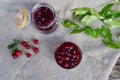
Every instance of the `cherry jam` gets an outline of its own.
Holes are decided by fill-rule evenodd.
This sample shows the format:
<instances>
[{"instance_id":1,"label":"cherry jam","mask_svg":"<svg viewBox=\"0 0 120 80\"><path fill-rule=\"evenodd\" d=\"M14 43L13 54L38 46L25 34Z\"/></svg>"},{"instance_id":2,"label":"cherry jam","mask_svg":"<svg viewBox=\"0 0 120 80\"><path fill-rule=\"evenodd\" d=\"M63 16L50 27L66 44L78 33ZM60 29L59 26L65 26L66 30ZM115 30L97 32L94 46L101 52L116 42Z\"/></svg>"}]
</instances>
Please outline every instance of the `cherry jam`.
<instances>
[{"instance_id":1,"label":"cherry jam","mask_svg":"<svg viewBox=\"0 0 120 80\"><path fill-rule=\"evenodd\" d=\"M56 61L58 64L59 65L63 68L67 69L71 69L77 66L80 62L82 58L82 53L80 49L75 43L69 42L65 42L59 46L55 52L55 57Z\"/></svg>"},{"instance_id":2,"label":"cherry jam","mask_svg":"<svg viewBox=\"0 0 120 80\"><path fill-rule=\"evenodd\" d=\"M33 22L39 30L44 31L48 31L53 29L54 28L56 24L55 23L55 18L56 16L54 8L48 4L44 3L40 4L39 4L34 7L32 13L32 18Z\"/></svg>"}]
</instances>

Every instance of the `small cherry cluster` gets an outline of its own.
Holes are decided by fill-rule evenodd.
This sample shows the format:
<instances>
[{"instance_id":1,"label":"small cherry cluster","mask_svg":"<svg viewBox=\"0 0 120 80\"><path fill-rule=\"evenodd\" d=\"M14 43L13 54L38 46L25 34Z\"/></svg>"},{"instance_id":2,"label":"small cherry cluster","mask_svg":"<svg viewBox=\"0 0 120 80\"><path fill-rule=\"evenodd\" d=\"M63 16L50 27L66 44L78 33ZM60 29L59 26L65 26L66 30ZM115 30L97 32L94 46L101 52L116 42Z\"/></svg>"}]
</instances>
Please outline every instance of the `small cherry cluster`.
<instances>
[{"instance_id":1,"label":"small cherry cluster","mask_svg":"<svg viewBox=\"0 0 120 80\"><path fill-rule=\"evenodd\" d=\"M9 49L12 49L12 57L15 59L22 55L23 53L23 51L19 49L18 50L19 46L20 46L24 47L27 51L28 50L32 48L33 51L36 55L39 51L39 48L34 46L33 49L27 41L23 41L21 42L15 39L13 41L15 42L9 45L8 46ZM39 40L37 39L35 39L32 41L34 44L35 45L39 44ZM29 52L27 52L26 55L27 58L29 58L33 55Z\"/></svg>"}]
</instances>

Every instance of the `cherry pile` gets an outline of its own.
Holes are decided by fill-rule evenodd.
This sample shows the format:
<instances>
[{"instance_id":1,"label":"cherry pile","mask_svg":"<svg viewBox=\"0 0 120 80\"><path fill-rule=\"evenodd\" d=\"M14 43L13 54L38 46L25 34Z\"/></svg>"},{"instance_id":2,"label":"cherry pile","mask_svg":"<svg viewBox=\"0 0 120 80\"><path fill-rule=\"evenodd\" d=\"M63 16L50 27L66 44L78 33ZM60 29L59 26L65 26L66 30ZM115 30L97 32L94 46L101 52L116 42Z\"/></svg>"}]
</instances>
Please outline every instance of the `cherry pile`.
<instances>
[{"instance_id":1,"label":"cherry pile","mask_svg":"<svg viewBox=\"0 0 120 80\"><path fill-rule=\"evenodd\" d=\"M80 62L82 58L82 54L80 48L75 44L71 42L65 42L59 46L55 52L55 58L57 63L62 67L66 69L70 69L76 67Z\"/></svg>"},{"instance_id":2,"label":"cherry pile","mask_svg":"<svg viewBox=\"0 0 120 80\"><path fill-rule=\"evenodd\" d=\"M12 57L15 59L22 55L24 50L20 50L19 47L19 46L24 47L24 48L26 51L27 49L26 57L29 58L33 55L28 51L30 49L32 49L32 51L36 54L40 53L39 52L39 48L37 47L36 46L38 43L39 45L39 40L38 39L34 39L32 42L32 43L29 43L27 41L23 41L21 42L15 39L13 41L15 42L9 45L8 46L9 49L12 49ZM35 45L33 46L29 45L31 44L34 43L33 44Z\"/></svg>"}]
</instances>

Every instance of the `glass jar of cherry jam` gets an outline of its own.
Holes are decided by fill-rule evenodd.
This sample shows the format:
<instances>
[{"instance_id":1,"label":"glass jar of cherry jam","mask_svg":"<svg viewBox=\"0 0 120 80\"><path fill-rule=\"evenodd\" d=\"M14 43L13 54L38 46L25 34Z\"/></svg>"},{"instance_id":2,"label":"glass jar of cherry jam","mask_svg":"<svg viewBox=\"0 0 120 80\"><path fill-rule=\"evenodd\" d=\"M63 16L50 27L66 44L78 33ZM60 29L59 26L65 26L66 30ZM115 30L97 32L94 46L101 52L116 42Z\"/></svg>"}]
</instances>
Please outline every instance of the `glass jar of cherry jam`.
<instances>
[{"instance_id":1,"label":"glass jar of cherry jam","mask_svg":"<svg viewBox=\"0 0 120 80\"><path fill-rule=\"evenodd\" d=\"M33 23L41 32L45 33L49 33L53 32L56 28L56 23L55 22L56 18L56 14L54 8L50 5L46 3L40 3L36 5L35 5L32 10L31 14L31 18Z\"/></svg>"},{"instance_id":2,"label":"glass jar of cherry jam","mask_svg":"<svg viewBox=\"0 0 120 80\"><path fill-rule=\"evenodd\" d=\"M56 13L54 9L50 4L44 3L38 3L40 4L36 4L32 9L33 10L28 10L25 8L22 9L18 11L16 18L16 22L17 26L21 29L23 28L28 24L30 23L28 22L32 22L36 28L40 31L44 33L50 33L54 31L55 31L56 27L56 23L57 19L56 17Z\"/></svg>"}]
</instances>

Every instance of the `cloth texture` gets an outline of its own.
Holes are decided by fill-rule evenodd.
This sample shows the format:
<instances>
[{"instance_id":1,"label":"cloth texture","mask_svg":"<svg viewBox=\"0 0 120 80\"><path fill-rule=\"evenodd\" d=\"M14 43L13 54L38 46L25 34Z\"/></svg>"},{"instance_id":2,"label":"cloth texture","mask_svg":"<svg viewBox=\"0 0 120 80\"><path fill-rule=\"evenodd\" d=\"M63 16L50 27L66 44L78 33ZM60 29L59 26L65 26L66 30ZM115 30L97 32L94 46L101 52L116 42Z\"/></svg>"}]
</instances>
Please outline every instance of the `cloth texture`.
<instances>
[{"instance_id":1,"label":"cloth texture","mask_svg":"<svg viewBox=\"0 0 120 80\"><path fill-rule=\"evenodd\" d=\"M117 60L117 59L120 55L120 50L117 50L106 47L99 38L97 39L93 39L88 36L84 33L73 35L68 34L72 30L64 28L62 24L60 22L58 25L56 31L50 34L43 34L41 33L31 23L24 28L23 30L19 30L16 25L15 22L15 18L18 10L19 10L24 7L28 9L30 13L33 6L39 2L43 2L48 3L54 7L59 16L64 18L71 19L72 17L71 12L70 10L77 7L89 7L98 9L100 6L113 1L107 0L0 0L0 80L107 80L109 75L112 70L113 67ZM59 66L56 62L54 57L54 53L56 49L56 47L61 43L66 41L70 41L75 43L81 48L82 52L82 60L80 64L75 68L71 69L64 69ZM7 46L13 42L12 40L14 39L23 40L29 40L33 39L36 38L40 40L40 53L37 55L32 56L30 59L26 58L25 54L24 54L20 57L16 59L13 59L11 55L11 51L7 49ZM92 25L94 26L99 26L102 24L98 22L97 22ZM119 32L120 32L120 30L113 30L114 35L115 34ZM116 36L114 39L117 40Z\"/></svg>"}]
</instances>

